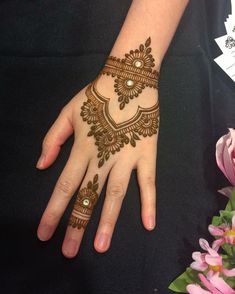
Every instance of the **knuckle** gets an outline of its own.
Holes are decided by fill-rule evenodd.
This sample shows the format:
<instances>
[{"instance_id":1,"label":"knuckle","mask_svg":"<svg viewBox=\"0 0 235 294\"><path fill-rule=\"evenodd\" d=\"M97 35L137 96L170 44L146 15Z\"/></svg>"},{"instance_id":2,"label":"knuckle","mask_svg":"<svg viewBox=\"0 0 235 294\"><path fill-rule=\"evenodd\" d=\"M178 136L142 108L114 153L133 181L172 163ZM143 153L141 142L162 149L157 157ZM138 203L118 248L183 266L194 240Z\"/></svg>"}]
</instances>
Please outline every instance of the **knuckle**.
<instances>
[{"instance_id":1,"label":"knuckle","mask_svg":"<svg viewBox=\"0 0 235 294\"><path fill-rule=\"evenodd\" d=\"M110 218L106 217L102 219L100 225L102 226L100 227L110 228L112 230L114 227L114 223Z\"/></svg>"},{"instance_id":2,"label":"knuckle","mask_svg":"<svg viewBox=\"0 0 235 294\"><path fill-rule=\"evenodd\" d=\"M51 143L47 135L46 135L44 139L43 140L42 146L44 150L48 150L50 148L51 144Z\"/></svg>"},{"instance_id":3,"label":"knuckle","mask_svg":"<svg viewBox=\"0 0 235 294\"><path fill-rule=\"evenodd\" d=\"M146 176L143 180L143 184L148 186L151 187L155 187L155 176L154 178L151 174L150 176Z\"/></svg>"},{"instance_id":4,"label":"knuckle","mask_svg":"<svg viewBox=\"0 0 235 294\"><path fill-rule=\"evenodd\" d=\"M66 197L67 196L70 196L74 191L74 187L73 183L69 180L59 180L56 185L56 189L59 191L64 193Z\"/></svg>"},{"instance_id":5,"label":"knuckle","mask_svg":"<svg viewBox=\"0 0 235 294\"><path fill-rule=\"evenodd\" d=\"M68 107L66 104L65 107L64 105L60 111L60 115L59 113L60 116L66 114L68 109Z\"/></svg>"},{"instance_id":6,"label":"knuckle","mask_svg":"<svg viewBox=\"0 0 235 294\"><path fill-rule=\"evenodd\" d=\"M124 192L122 184L112 184L112 186L111 184L109 188L108 186L107 195L108 197L117 198L124 198Z\"/></svg>"},{"instance_id":7,"label":"knuckle","mask_svg":"<svg viewBox=\"0 0 235 294\"><path fill-rule=\"evenodd\" d=\"M50 210L51 211L46 211L43 218L44 219L44 223L47 224L54 224L56 221L57 223L57 221L59 217L57 212L56 211Z\"/></svg>"}]
</instances>

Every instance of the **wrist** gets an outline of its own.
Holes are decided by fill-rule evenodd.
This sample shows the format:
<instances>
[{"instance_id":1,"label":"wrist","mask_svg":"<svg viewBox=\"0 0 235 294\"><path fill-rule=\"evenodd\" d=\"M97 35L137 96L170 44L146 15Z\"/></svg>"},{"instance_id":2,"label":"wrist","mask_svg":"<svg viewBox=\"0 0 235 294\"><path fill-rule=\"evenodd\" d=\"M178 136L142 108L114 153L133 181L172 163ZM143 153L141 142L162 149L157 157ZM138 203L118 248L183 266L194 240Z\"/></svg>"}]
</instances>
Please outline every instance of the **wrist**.
<instances>
[{"instance_id":1,"label":"wrist","mask_svg":"<svg viewBox=\"0 0 235 294\"><path fill-rule=\"evenodd\" d=\"M151 41L150 36L144 43L139 45L132 49L130 49L122 56L113 56L115 50L112 50L109 57L108 57L104 66L101 71L100 75L101 74L114 78L114 85L115 91L118 96L118 100L120 103L119 107L122 109L133 99L138 97L142 93L143 89L148 88L158 89L159 74L159 70L160 66L156 61L152 54Z\"/></svg>"}]
</instances>

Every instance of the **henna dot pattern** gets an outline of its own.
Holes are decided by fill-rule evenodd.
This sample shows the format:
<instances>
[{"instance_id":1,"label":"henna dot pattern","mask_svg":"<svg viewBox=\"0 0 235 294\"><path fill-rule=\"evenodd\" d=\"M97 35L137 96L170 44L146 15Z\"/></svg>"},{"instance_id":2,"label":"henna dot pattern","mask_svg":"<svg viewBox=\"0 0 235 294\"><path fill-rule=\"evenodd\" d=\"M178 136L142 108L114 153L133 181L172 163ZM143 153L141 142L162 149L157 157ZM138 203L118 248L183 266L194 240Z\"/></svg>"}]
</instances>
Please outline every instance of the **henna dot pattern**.
<instances>
[{"instance_id":1,"label":"henna dot pattern","mask_svg":"<svg viewBox=\"0 0 235 294\"><path fill-rule=\"evenodd\" d=\"M70 217L68 225L78 229L83 228L85 229L90 218L94 207L98 199L98 192L97 194L98 186L98 174L96 174L93 179L93 181L89 181L86 187L82 188L78 193L75 203L74 208Z\"/></svg>"},{"instance_id":2,"label":"henna dot pattern","mask_svg":"<svg viewBox=\"0 0 235 294\"><path fill-rule=\"evenodd\" d=\"M138 49L132 50L126 54L124 59L117 58L113 56L109 56L101 72L101 73L112 77L116 77L114 81L114 85L115 91L118 96L119 106L122 110L128 102L132 99L139 96L143 89L146 87L158 88L159 72L153 69L154 65L154 59L151 53L152 50L150 46L151 42L150 36L146 41L144 45L140 44Z\"/></svg>"}]
</instances>

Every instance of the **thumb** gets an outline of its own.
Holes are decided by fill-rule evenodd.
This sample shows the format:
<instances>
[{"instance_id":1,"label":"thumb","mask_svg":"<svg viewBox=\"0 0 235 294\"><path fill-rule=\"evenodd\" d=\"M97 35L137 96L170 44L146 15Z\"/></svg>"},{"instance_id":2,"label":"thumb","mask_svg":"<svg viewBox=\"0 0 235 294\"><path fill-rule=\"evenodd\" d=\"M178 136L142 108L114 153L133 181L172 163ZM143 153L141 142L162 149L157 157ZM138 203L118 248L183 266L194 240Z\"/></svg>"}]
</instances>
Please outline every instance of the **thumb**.
<instances>
[{"instance_id":1,"label":"thumb","mask_svg":"<svg viewBox=\"0 0 235 294\"><path fill-rule=\"evenodd\" d=\"M49 130L44 138L42 146L42 152L36 166L39 169L44 169L48 167L54 162L58 155L60 151L61 147L68 137L73 133L72 118L72 108L68 105L63 108L58 117Z\"/></svg>"}]
</instances>

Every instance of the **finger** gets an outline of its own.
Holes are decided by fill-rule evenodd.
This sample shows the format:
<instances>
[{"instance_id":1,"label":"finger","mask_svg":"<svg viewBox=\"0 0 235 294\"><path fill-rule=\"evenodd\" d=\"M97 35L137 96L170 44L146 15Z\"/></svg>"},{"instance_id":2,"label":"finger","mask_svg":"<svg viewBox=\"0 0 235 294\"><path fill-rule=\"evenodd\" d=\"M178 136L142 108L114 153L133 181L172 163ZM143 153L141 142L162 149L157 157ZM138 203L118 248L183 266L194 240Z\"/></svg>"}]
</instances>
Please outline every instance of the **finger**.
<instances>
[{"instance_id":1,"label":"finger","mask_svg":"<svg viewBox=\"0 0 235 294\"><path fill-rule=\"evenodd\" d=\"M70 200L81 182L86 170L88 163L88 157L83 155L85 154L80 151L76 145L74 144L69 158L56 184L50 199L46 208L42 216L38 229L38 236L40 240L45 241L49 239L53 234L57 226L59 221L63 214Z\"/></svg>"},{"instance_id":2,"label":"finger","mask_svg":"<svg viewBox=\"0 0 235 294\"><path fill-rule=\"evenodd\" d=\"M94 243L94 246L97 251L101 253L107 251L110 245L112 236L121 208L123 200L125 196L129 181L132 169L132 166L127 166L125 162L121 163L118 163L112 167L109 177L104 205L103 207L99 224Z\"/></svg>"},{"instance_id":3,"label":"finger","mask_svg":"<svg viewBox=\"0 0 235 294\"><path fill-rule=\"evenodd\" d=\"M36 166L39 169L44 169L50 166L55 160L60 152L61 146L66 140L73 132L73 127L71 121L72 113L72 109L70 105L67 105L67 106L63 108L58 117L49 130L46 135L43 141L41 154Z\"/></svg>"},{"instance_id":4,"label":"finger","mask_svg":"<svg viewBox=\"0 0 235 294\"><path fill-rule=\"evenodd\" d=\"M151 158L151 156L140 159L137 164L137 170L138 182L140 187L141 205L141 215L143 223L146 229L150 230L154 229L154 228L156 224L156 183L155 185L156 178L155 180L156 174L156 162L155 158Z\"/></svg>"},{"instance_id":5,"label":"finger","mask_svg":"<svg viewBox=\"0 0 235 294\"><path fill-rule=\"evenodd\" d=\"M76 195L76 199L73 210L70 217L64 240L62 246L62 252L64 256L70 258L75 257L79 249L81 242L83 236L87 225L91 217L94 208L98 200L101 191L108 173L108 169L106 168L101 171L97 169L97 164L91 163L88 169L77 196Z\"/></svg>"}]
</instances>

